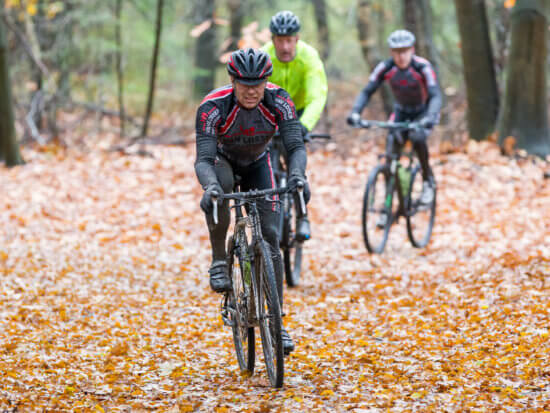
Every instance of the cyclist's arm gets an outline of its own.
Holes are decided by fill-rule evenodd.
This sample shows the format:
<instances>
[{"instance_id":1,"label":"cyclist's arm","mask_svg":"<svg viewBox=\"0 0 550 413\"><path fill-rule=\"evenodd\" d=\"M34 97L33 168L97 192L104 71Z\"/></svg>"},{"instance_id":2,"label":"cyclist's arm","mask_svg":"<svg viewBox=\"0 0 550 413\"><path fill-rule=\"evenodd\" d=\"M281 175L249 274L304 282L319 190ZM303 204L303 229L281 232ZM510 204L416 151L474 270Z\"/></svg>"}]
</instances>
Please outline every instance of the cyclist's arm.
<instances>
[{"instance_id":1,"label":"cyclist's arm","mask_svg":"<svg viewBox=\"0 0 550 413\"><path fill-rule=\"evenodd\" d=\"M196 152L195 171L199 181L204 188L216 183L218 183L214 167L217 151L217 142L216 129L220 119L220 114L219 109L208 103L201 106L197 112L196 121Z\"/></svg>"},{"instance_id":2,"label":"cyclist's arm","mask_svg":"<svg viewBox=\"0 0 550 413\"><path fill-rule=\"evenodd\" d=\"M421 70L426 80L427 89L428 93L428 101L427 114L436 124L439 119L439 116L442 105L442 96L440 88L438 83L436 74L431 65L427 65Z\"/></svg>"},{"instance_id":3,"label":"cyclist's arm","mask_svg":"<svg viewBox=\"0 0 550 413\"><path fill-rule=\"evenodd\" d=\"M319 120L326 103L328 87L327 80L323 64L317 52L314 52L308 60L308 65L306 69L305 85L305 104L304 111L300 119L303 124L310 132Z\"/></svg>"},{"instance_id":4,"label":"cyclist's arm","mask_svg":"<svg viewBox=\"0 0 550 413\"><path fill-rule=\"evenodd\" d=\"M283 144L288 155L289 165L289 175L298 174L304 177L307 164L307 155L301 131L300 122L297 118L291 120L283 121L279 123L280 132L283 139Z\"/></svg>"},{"instance_id":5,"label":"cyclist's arm","mask_svg":"<svg viewBox=\"0 0 550 413\"><path fill-rule=\"evenodd\" d=\"M351 112L360 114L367 105L372 95L380 86L384 80L384 76L391 64L387 61L383 61L378 64L369 77L369 81L365 88L364 88L357 97Z\"/></svg>"},{"instance_id":6,"label":"cyclist's arm","mask_svg":"<svg viewBox=\"0 0 550 413\"><path fill-rule=\"evenodd\" d=\"M288 156L289 164L288 170L290 175L297 174L304 176L307 162L307 155L302 135L300 122L297 118L294 104L287 92L283 89L278 89L275 93L274 99L275 113L277 113L277 122L284 146Z\"/></svg>"}]
</instances>

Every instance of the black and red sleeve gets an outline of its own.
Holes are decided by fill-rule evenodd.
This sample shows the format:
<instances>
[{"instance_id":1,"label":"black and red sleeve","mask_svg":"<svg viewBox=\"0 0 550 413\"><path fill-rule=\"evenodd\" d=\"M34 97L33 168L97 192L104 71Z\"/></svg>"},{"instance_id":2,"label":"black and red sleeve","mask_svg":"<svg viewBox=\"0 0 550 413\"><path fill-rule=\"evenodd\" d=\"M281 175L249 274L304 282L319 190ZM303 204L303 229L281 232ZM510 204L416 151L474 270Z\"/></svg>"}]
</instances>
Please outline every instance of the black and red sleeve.
<instances>
[{"instance_id":1,"label":"black and red sleeve","mask_svg":"<svg viewBox=\"0 0 550 413\"><path fill-rule=\"evenodd\" d=\"M214 166L217 152L217 129L221 121L221 113L218 107L211 102L206 102L199 107L196 117L196 152L195 171L201 185L205 188L212 184L217 182Z\"/></svg>"},{"instance_id":2,"label":"black and red sleeve","mask_svg":"<svg viewBox=\"0 0 550 413\"><path fill-rule=\"evenodd\" d=\"M392 58L379 63L372 72L369 77L369 82L363 89L357 97L352 109L352 112L360 114L365 107L368 103L372 94L378 89L385 79L385 75L394 65Z\"/></svg>"}]
</instances>

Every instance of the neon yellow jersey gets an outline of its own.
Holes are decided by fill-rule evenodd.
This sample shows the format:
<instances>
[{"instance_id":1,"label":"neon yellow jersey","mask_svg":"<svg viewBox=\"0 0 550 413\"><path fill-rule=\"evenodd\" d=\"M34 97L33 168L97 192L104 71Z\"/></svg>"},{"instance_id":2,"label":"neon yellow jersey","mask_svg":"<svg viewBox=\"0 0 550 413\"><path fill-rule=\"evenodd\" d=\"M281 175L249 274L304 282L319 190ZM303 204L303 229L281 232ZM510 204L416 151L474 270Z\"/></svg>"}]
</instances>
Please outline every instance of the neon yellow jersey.
<instances>
[{"instance_id":1,"label":"neon yellow jersey","mask_svg":"<svg viewBox=\"0 0 550 413\"><path fill-rule=\"evenodd\" d=\"M291 62L283 63L277 59L274 45L271 41L261 48L270 55L273 65L273 73L268 80L285 89L290 95L295 105L297 110L304 110L300 119L302 123L307 129L311 131L320 118L326 102L328 86L323 64L317 51L312 47L299 39L296 48L296 56Z\"/></svg>"}]
</instances>

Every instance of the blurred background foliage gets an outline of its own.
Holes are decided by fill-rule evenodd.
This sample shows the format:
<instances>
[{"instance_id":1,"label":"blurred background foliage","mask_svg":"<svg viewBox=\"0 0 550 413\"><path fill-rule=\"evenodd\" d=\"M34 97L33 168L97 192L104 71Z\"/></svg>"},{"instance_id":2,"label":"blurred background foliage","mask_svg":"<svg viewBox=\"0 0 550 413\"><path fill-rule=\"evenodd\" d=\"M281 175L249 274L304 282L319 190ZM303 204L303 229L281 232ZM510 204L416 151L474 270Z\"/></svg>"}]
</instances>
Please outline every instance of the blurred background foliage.
<instances>
[{"instance_id":1,"label":"blurred background foliage","mask_svg":"<svg viewBox=\"0 0 550 413\"><path fill-rule=\"evenodd\" d=\"M329 80L329 104L349 108L359 88L366 84L368 75L376 61L389 57L385 39L394 29L406 27L406 7L421 8L431 28L432 56L424 56L435 62L447 103L446 110L452 112L465 107L467 88L465 84L460 32L456 6L459 1L429 0L106 0L5 0L2 13L7 38L9 66L18 126L27 123L22 119L34 116L38 131L49 130L50 139L58 134L58 115L78 107L127 120L135 128L128 135L136 135L140 123L148 123L147 105L152 107L152 118L186 117L178 122L194 122L194 110L201 97L212 88L228 83L223 60L236 45L260 45L269 38L268 26L271 16L281 10L290 9L300 17L302 24L301 38L321 51L327 50L325 64ZM470 4L481 4L486 9L489 34L498 95L504 95L508 57L511 43L511 16L516 2L512 0L466 0ZM359 7L368 8L367 36L370 58L363 55L358 28ZM320 7L326 8L329 44L323 44L315 11ZM153 70L155 35L158 34L158 61ZM240 39L231 39L231 28L236 21ZM544 55L547 73L550 66L546 41ZM518 0L518 4L536 3L540 0ZM38 138L31 128L24 136ZM117 40L117 23L120 30L120 44ZM142 127L141 136L147 135L147 127ZM490 119L490 128L494 128L495 120ZM157 23L162 9L161 26ZM210 40L202 41L207 33ZM545 34L550 39L550 29Z\"/></svg>"},{"instance_id":2,"label":"blurred background foliage","mask_svg":"<svg viewBox=\"0 0 550 413\"><path fill-rule=\"evenodd\" d=\"M25 21L30 15L37 30L44 63L59 81L63 70L69 71L70 95L75 99L116 104L116 74L114 69L114 56L116 51L114 1L96 0L53 1L49 0L6 0L7 13L26 36ZM198 0L172 0L165 3L162 40L158 69L156 111L177 107L192 100L192 87L196 38L191 36L192 29L201 22L197 20L195 11ZM130 112L140 113L147 97L148 74L155 33L155 16L156 0L124 0L121 18L126 103ZM359 86L364 84L369 70L361 54L356 27L357 0L327 0L329 30L333 46L325 65L331 82L351 82ZM432 1L434 41L440 62L444 89L451 94L460 89L462 84L460 42L453 1ZM246 12L243 17L243 27L258 21L258 30L265 30L269 24L270 17L279 10L288 9L296 13L302 22L301 38L316 47L320 48L312 1L305 0L243 0ZM371 32L378 38L373 39L379 49L380 56L386 56L385 39L391 31L402 26L402 0L376 0L371 2L376 16ZM9 31L11 72L17 100L23 102L34 87L32 80L33 65L19 44L14 33ZM499 42L508 12L503 6L501 1L489 0L487 4L492 29L491 34L497 55L505 54L506 43ZM219 47L229 36L229 10L225 1L217 1L215 14L219 21L216 28L216 42ZM221 62L216 72L215 87L228 83L225 70ZM222 54L220 50L212 50L217 56Z\"/></svg>"}]
</instances>

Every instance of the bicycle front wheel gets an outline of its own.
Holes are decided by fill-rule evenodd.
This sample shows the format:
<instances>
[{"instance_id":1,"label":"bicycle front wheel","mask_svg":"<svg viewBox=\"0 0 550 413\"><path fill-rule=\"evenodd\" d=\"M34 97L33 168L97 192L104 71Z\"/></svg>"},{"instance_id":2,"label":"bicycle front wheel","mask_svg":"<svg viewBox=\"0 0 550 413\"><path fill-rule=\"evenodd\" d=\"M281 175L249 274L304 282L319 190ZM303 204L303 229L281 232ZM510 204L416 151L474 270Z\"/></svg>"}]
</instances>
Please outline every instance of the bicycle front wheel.
<instances>
[{"instance_id":1,"label":"bicycle front wheel","mask_svg":"<svg viewBox=\"0 0 550 413\"><path fill-rule=\"evenodd\" d=\"M286 194L287 198L284 204L285 207L283 212L284 218L282 240L282 245L284 262L285 278L288 286L293 287L298 286L301 274L303 242L296 240L297 216L297 211L295 211L295 205L293 197L291 194Z\"/></svg>"},{"instance_id":2,"label":"bicycle front wheel","mask_svg":"<svg viewBox=\"0 0 550 413\"><path fill-rule=\"evenodd\" d=\"M407 231L409 239L412 245L417 248L423 248L429 243L431 236L435 218L436 204L436 186L434 186L434 194L433 201L429 204L425 204L420 201L422 192L423 180L420 167L418 164L412 171L410 184L406 203L407 215L406 219L407 223Z\"/></svg>"},{"instance_id":3,"label":"bicycle front wheel","mask_svg":"<svg viewBox=\"0 0 550 413\"><path fill-rule=\"evenodd\" d=\"M255 269L254 274L256 278L256 283L257 289L256 293L259 318L259 325L264 357L266 368L271 385L277 388L282 387L284 378L284 359L283 346L281 334L282 322L278 295L275 274L270 252L270 247L267 242L262 240L257 244L255 254Z\"/></svg>"},{"instance_id":4,"label":"bicycle front wheel","mask_svg":"<svg viewBox=\"0 0 550 413\"><path fill-rule=\"evenodd\" d=\"M384 250L392 220L392 215L393 189L390 184L390 171L388 165L377 165L374 170L370 173L366 187L363 200L362 217L363 238L367 249L370 253L380 253Z\"/></svg>"},{"instance_id":5,"label":"bicycle front wheel","mask_svg":"<svg viewBox=\"0 0 550 413\"><path fill-rule=\"evenodd\" d=\"M243 231L238 237L244 237L235 242L233 237L230 237L228 244L229 260L229 275L232 281L232 290L228 295L229 318L231 322L236 355L241 371L247 371L252 374L254 372L255 356L255 341L254 328L249 326L248 316L251 311L252 300L251 293L252 268L246 240L246 235Z\"/></svg>"}]
</instances>

